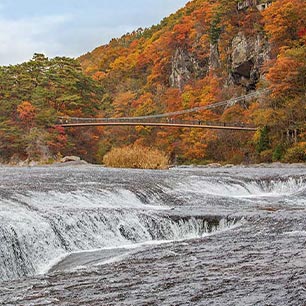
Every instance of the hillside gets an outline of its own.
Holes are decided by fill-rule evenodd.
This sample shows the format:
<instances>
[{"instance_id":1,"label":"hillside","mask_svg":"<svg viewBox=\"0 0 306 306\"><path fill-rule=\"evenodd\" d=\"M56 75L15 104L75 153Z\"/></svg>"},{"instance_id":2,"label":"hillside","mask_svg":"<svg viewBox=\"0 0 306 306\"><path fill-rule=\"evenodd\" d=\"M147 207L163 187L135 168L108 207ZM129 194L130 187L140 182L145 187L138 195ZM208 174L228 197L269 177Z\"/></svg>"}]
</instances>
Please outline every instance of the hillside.
<instances>
[{"instance_id":1,"label":"hillside","mask_svg":"<svg viewBox=\"0 0 306 306\"><path fill-rule=\"evenodd\" d=\"M249 1L238 2L234 0L226 1L193 0L183 8L149 29L139 29L81 56L79 60L84 71L102 84L107 94L102 102L104 107L98 116L133 116L146 115L200 106L250 92L262 88L271 88L271 94L254 103L236 106L225 110L207 111L194 115L196 119L254 123L263 128L255 135L232 132L221 132L140 128L127 130L123 128L100 130L103 136L100 145L102 152L112 146L119 146L135 142L148 146L152 144L167 152L177 156L180 161L203 160L242 162L247 158L253 161L269 161L282 159L297 160L305 158L305 82L306 78L305 27L306 8L303 0Z\"/></svg>"},{"instance_id":2,"label":"hillside","mask_svg":"<svg viewBox=\"0 0 306 306\"><path fill-rule=\"evenodd\" d=\"M101 162L103 157L111 148L136 144L155 147L169 154L177 163L214 161L236 163L244 162L297 161L306 161L305 119L306 73L306 8L304 0L246 1L228 0L193 0L180 10L148 29L138 29L121 37L78 58L79 64L66 58L50 60L38 54L31 62L9 67L1 67L0 110L0 154L3 160L15 158L40 158L43 154L53 158L57 154L77 154L91 162ZM186 120L216 121L230 123L243 122L259 126L257 133L186 129L172 129L145 127L87 128L66 130L45 128L47 119L62 115L85 117L114 117L150 115L202 106L259 90L267 87L271 92L263 97L224 109L207 110L179 117Z\"/></svg>"}]
</instances>

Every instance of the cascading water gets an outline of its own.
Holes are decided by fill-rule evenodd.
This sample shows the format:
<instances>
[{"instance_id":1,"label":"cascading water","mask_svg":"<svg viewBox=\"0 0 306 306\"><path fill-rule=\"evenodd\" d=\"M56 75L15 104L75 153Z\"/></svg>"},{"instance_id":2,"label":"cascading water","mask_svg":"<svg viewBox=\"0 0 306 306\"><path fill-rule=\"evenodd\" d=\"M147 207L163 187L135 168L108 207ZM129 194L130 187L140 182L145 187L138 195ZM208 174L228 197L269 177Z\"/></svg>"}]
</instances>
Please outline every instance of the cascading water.
<instances>
[{"instance_id":1,"label":"cascading water","mask_svg":"<svg viewBox=\"0 0 306 306\"><path fill-rule=\"evenodd\" d=\"M175 189L182 192L182 190L200 192L204 194L229 197L247 197L252 196L256 197L265 196L285 196L305 191L306 182L305 178L297 177L290 177L286 179L282 178L258 179L249 180L228 178L214 178L209 181L205 178L193 177L193 176L189 178L188 185L186 182L179 184Z\"/></svg>"},{"instance_id":2,"label":"cascading water","mask_svg":"<svg viewBox=\"0 0 306 306\"><path fill-rule=\"evenodd\" d=\"M87 194L86 192L60 193L54 191L45 193L31 192L27 195L18 196L18 200L8 200L2 203L0 234L1 245L0 250L0 280L7 280L36 274L46 270L46 266L55 259L72 252L139 243L154 240L158 241L187 239L196 238L234 225L237 221L224 218L186 217L178 217L171 214L165 206L144 205L132 192L125 190L117 190L112 193L108 192Z\"/></svg>"},{"instance_id":3,"label":"cascading water","mask_svg":"<svg viewBox=\"0 0 306 306\"><path fill-rule=\"evenodd\" d=\"M206 288L208 292L213 292L215 286L229 291L231 296L238 284L243 296L248 296L248 301L242 298L235 300L235 305L255 305L264 290L261 283L272 290L271 284L263 276L268 270L271 277L279 277L281 268L284 279L278 279L277 284L288 284L288 279L299 272L299 264L305 260L302 250L306 241L305 231L306 227L306 174L304 169L244 169L240 168L226 169L174 169L167 171L109 170L92 166L74 168L0 168L1 177L0 186L0 283L5 284L0 291L0 304L11 305L55 304L67 298L67 304L124 305L150 304L150 299L146 300L148 286L153 289L156 283L162 286L155 304L177 304L182 298L186 305L198 305L187 298L192 295L194 301L206 297L199 305L206 305L211 297L207 292L194 292L195 288ZM115 290L109 302L107 290L101 281L105 274L111 284L135 284L122 289L131 291L132 300L128 302ZM47 290L34 289L50 285L49 280L61 288L75 288L73 300L61 290L51 300ZM227 305L227 295L216 291L212 305ZM96 291L81 291L82 284L92 283L101 287L98 296ZM262 275L254 292L245 285L256 281L256 275ZM294 291L285 295L299 302L300 295ZM270 298L270 304L284 305L284 296L280 303L276 298ZM165 285L163 280L169 277L172 281ZM45 285L39 284L46 277ZM294 261L296 255L299 259Z\"/></svg>"}]
</instances>

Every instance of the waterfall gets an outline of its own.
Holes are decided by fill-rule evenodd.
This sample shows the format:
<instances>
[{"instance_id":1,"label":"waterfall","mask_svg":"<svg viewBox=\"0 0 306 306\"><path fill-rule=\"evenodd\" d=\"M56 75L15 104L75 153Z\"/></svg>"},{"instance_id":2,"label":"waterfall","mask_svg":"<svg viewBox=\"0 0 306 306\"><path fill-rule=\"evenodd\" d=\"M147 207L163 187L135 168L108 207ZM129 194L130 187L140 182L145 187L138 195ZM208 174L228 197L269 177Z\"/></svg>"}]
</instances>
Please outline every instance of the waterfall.
<instances>
[{"instance_id":1,"label":"waterfall","mask_svg":"<svg viewBox=\"0 0 306 306\"><path fill-rule=\"evenodd\" d=\"M192 176L187 180L189 181L178 184L175 189L178 192L186 191L218 196L233 197L247 197L282 196L290 196L302 192L306 190L306 179L301 177L290 177L286 179L282 178L255 179L249 180L233 178L211 178L208 181L205 177L201 178L197 176Z\"/></svg>"},{"instance_id":2,"label":"waterfall","mask_svg":"<svg viewBox=\"0 0 306 306\"><path fill-rule=\"evenodd\" d=\"M293 196L305 193L305 176L263 178L253 177L240 177L236 175L209 175L198 172L189 172L187 176L180 171L158 172L132 172L121 170L101 170L96 168L79 171L75 169L53 169L46 173L39 168L33 173L17 169L18 176L11 175L7 184L4 180L0 186L0 281L36 275L44 271L56 260L75 252L117 247L148 242L171 241L199 238L229 228L240 222L240 217L228 217L229 205L243 209L248 205L265 203L260 197L283 198L291 196L287 203L302 204L303 196L297 201ZM252 200L260 198L260 203ZM128 180L130 176L134 176L132 180ZM171 179L167 179L166 173Z\"/></svg>"},{"instance_id":3,"label":"waterfall","mask_svg":"<svg viewBox=\"0 0 306 306\"><path fill-rule=\"evenodd\" d=\"M72 252L110 247L115 247L149 241L155 241L189 239L202 237L207 234L233 226L237 220L218 217L182 217L173 215L169 210L140 206L141 202L137 198L130 195L131 202L121 203L116 193L111 200L109 193L107 197L111 204L106 207L105 199L100 199L102 208L98 206L100 196L92 194L89 204L89 195L73 194L67 194L67 198L66 207L61 203L65 197L61 194L57 194L53 193L28 197L23 196L22 201L16 202L10 201L2 202L2 206L11 211L5 215L4 208L1 217L2 221L0 227L0 280L6 280L13 279L37 274L45 270L52 260L63 256ZM43 201L41 196L45 196L42 206L38 211L39 204Z\"/></svg>"}]
</instances>

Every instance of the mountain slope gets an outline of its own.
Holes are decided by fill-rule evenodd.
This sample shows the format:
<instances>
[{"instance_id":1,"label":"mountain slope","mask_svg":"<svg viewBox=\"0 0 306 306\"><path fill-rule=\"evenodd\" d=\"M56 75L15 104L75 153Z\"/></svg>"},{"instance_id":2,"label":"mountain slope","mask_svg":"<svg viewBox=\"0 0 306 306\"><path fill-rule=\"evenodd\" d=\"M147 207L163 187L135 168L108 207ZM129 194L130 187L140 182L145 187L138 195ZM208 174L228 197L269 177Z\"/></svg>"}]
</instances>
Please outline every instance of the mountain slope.
<instances>
[{"instance_id":1,"label":"mountain slope","mask_svg":"<svg viewBox=\"0 0 306 306\"><path fill-rule=\"evenodd\" d=\"M147 115L205 105L262 88L269 87L273 93L259 104L235 106L227 110L207 111L183 119L219 120L229 122L251 122L266 128L254 135L238 133L185 130L163 130L143 128L129 129L127 138L125 129L101 129L104 138L100 143L101 152L107 151L111 146L119 146L135 142L147 145L155 145L184 161L205 159L223 161L240 162L251 157L255 161L268 161L288 158L289 150L304 151L305 104L301 101L305 94L305 6L303 0L278 0L271 2L247 0L239 3L235 0L225 1L194 0L174 14L164 19L160 24L148 29L139 29L92 51L79 58L83 70L103 85L107 93L102 102L102 110L98 116L132 116ZM289 75L292 80L278 79L278 75ZM264 146L259 145L264 137L268 138Z\"/></svg>"}]
</instances>

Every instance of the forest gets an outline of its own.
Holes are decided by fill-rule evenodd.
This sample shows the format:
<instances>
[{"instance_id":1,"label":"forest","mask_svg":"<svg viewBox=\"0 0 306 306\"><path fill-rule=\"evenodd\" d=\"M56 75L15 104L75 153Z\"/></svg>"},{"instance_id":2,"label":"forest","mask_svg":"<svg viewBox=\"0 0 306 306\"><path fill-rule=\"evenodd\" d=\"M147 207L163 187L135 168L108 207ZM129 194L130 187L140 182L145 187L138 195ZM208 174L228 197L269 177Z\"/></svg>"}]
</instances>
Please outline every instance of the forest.
<instances>
[{"instance_id":1,"label":"forest","mask_svg":"<svg viewBox=\"0 0 306 306\"><path fill-rule=\"evenodd\" d=\"M204 164L214 162L226 163L297 162L306 162L305 124L306 120L306 9L304 0L246 1L228 0L193 0L181 9L150 28L138 29L75 59L64 57L48 58L42 54L35 54L31 60L22 64L0 67L0 162L16 163L21 160L34 160L47 163L66 155L79 155L88 162L101 163L104 157L111 149L137 145L156 148L171 157L173 163L191 163ZM187 109L210 104L268 88L265 95L226 108L206 110L196 113L186 114L179 119L216 121L230 123L241 122L259 127L255 133L246 132L146 127L109 127L73 128L65 129L56 125L57 116L88 117L117 117L150 115Z\"/></svg>"}]
</instances>

